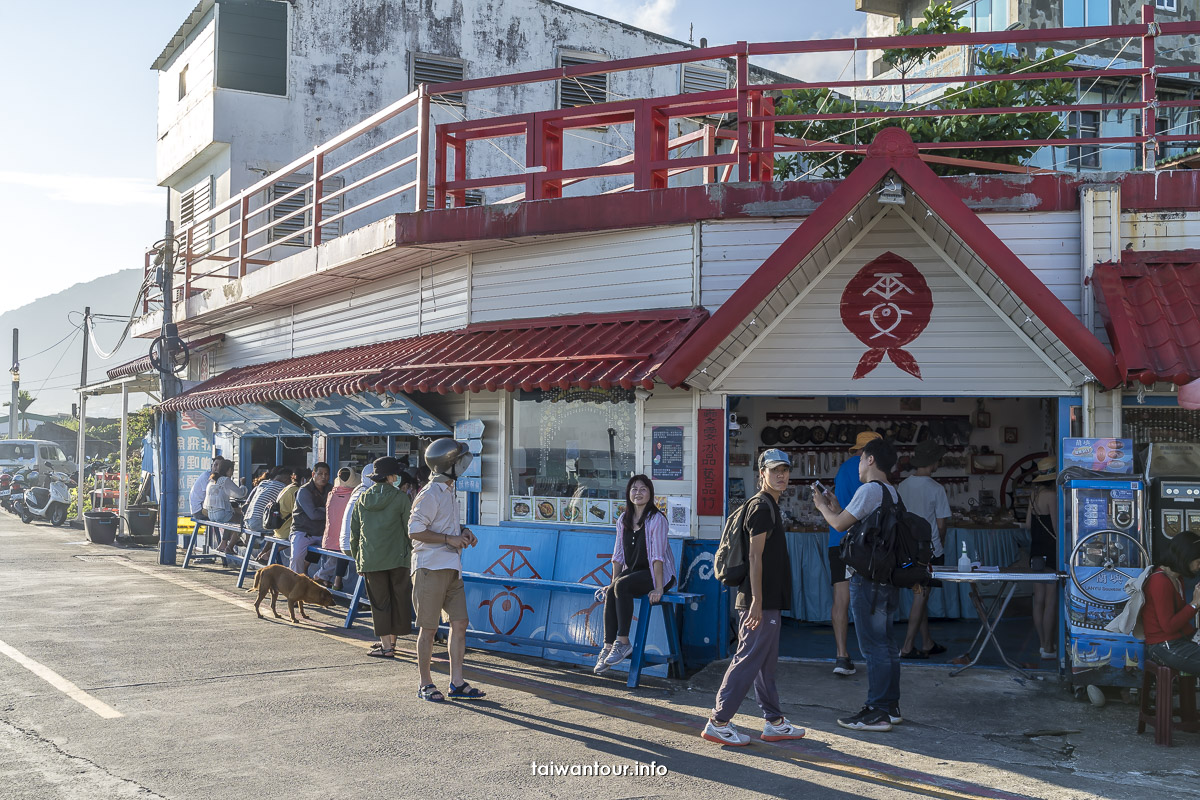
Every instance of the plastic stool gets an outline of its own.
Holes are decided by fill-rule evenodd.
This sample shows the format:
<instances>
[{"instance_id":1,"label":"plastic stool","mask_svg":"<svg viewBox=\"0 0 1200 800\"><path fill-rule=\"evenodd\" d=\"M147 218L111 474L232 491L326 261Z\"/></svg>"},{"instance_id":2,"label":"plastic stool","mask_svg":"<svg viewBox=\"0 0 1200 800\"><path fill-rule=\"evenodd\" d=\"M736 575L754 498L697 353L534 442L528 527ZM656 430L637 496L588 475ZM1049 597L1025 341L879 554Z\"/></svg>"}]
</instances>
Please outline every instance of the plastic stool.
<instances>
[{"instance_id":1,"label":"plastic stool","mask_svg":"<svg viewBox=\"0 0 1200 800\"><path fill-rule=\"evenodd\" d=\"M1154 725L1155 745L1171 746L1172 731L1176 729L1191 731L1197 731L1196 682L1195 676L1180 673L1171 667L1159 664L1146 658L1141 690L1137 734L1143 733L1148 722ZM1180 699L1178 721L1174 719L1173 699L1176 683ZM1153 687L1155 698L1152 710L1150 696Z\"/></svg>"}]
</instances>

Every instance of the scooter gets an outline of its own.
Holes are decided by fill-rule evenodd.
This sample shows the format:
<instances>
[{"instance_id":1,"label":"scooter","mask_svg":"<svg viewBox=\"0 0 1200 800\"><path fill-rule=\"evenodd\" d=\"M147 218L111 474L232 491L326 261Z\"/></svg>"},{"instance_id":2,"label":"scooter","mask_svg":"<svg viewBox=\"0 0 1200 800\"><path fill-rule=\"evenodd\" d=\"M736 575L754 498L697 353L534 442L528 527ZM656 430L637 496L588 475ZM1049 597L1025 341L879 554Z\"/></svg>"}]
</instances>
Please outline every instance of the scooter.
<instances>
[{"instance_id":1,"label":"scooter","mask_svg":"<svg viewBox=\"0 0 1200 800\"><path fill-rule=\"evenodd\" d=\"M11 503L13 474L8 472L0 472L0 507L7 511L11 511L12 506Z\"/></svg>"},{"instance_id":2,"label":"scooter","mask_svg":"<svg viewBox=\"0 0 1200 800\"><path fill-rule=\"evenodd\" d=\"M4 507L11 512L19 516L23 514L24 502L23 495L26 490L37 481L30 481L31 474L36 478L40 474L35 470L25 468L12 473L9 489L10 494Z\"/></svg>"},{"instance_id":3,"label":"scooter","mask_svg":"<svg viewBox=\"0 0 1200 800\"><path fill-rule=\"evenodd\" d=\"M21 520L28 525L34 518L46 519L53 527L59 527L66 521L70 502L70 486L76 482L63 473L54 472L50 474L50 483L48 488L38 486L29 488L24 492L21 513Z\"/></svg>"}]
</instances>

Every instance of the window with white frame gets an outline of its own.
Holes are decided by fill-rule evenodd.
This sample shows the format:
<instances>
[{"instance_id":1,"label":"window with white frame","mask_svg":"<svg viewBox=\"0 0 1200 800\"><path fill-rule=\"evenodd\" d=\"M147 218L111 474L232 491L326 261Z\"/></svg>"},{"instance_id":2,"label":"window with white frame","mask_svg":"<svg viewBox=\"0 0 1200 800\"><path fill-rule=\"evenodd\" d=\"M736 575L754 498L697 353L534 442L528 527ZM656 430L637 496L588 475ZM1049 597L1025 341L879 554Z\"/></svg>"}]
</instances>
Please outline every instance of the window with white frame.
<instances>
[{"instance_id":1,"label":"window with white frame","mask_svg":"<svg viewBox=\"0 0 1200 800\"><path fill-rule=\"evenodd\" d=\"M1177 0L1156 0L1156 9L1172 12L1178 12L1178 5Z\"/></svg>"},{"instance_id":2,"label":"window with white frame","mask_svg":"<svg viewBox=\"0 0 1200 800\"><path fill-rule=\"evenodd\" d=\"M297 175L290 179L276 181L266 189L265 203L278 202L268 212L272 224L268 231L268 241L297 246L311 246L312 241L311 232L306 230L312 223L312 210L306 208L312 201L312 187L295 191L311 181L306 176ZM339 195L335 198L325 200L322 204L322 220L340 213L345 207L345 195ZM342 235L344 218L321 226L322 242ZM344 187L344 179L338 176L323 179L322 198Z\"/></svg>"},{"instance_id":3,"label":"window with white frame","mask_svg":"<svg viewBox=\"0 0 1200 800\"><path fill-rule=\"evenodd\" d=\"M512 400L512 449L509 460L510 492L507 516L510 520L578 524L610 525L625 508L624 487L636 466L636 451L640 441L636 427L636 400L634 392L620 389L607 390L557 389L516 392Z\"/></svg>"},{"instance_id":4,"label":"window with white frame","mask_svg":"<svg viewBox=\"0 0 1200 800\"><path fill-rule=\"evenodd\" d=\"M465 78L465 62L460 59L423 54L413 53L411 65L411 88L415 90L419 84L436 84L460 81ZM458 106L464 106L463 92L438 95L432 101L446 103Z\"/></svg>"},{"instance_id":5,"label":"window with white frame","mask_svg":"<svg viewBox=\"0 0 1200 800\"><path fill-rule=\"evenodd\" d=\"M606 102L608 98L608 74L597 74L567 78L559 80L559 108L578 107ZM559 58L559 66L564 68L592 64L607 60L603 55L563 51Z\"/></svg>"},{"instance_id":6,"label":"window with white frame","mask_svg":"<svg viewBox=\"0 0 1200 800\"><path fill-rule=\"evenodd\" d=\"M208 176L193 187L180 195L179 229L184 232L200 217L212 209L213 177ZM211 247L210 234L214 228L211 220L208 225L199 229L193 233L191 253L207 253Z\"/></svg>"},{"instance_id":7,"label":"window with white frame","mask_svg":"<svg viewBox=\"0 0 1200 800\"><path fill-rule=\"evenodd\" d=\"M1107 25L1111 24L1111 0L1063 0L1063 18L1065 27L1078 27Z\"/></svg>"}]
</instances>

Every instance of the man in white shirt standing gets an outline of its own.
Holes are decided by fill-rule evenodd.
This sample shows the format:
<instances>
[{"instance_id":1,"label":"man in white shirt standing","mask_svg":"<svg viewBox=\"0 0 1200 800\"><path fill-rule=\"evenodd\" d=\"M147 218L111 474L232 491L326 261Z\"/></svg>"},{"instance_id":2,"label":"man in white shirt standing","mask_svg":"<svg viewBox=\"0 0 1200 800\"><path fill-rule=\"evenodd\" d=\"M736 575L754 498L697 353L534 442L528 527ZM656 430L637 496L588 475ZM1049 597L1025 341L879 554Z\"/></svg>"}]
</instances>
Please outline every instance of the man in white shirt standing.
<instances>
[{"instance_id":1,"label":"man in white shirt standing","mask_svg":"<svg viewBox=\"0 0 1200 800\"><path fill-rule=\"evenodd\" d=\"M450 632L448 647L451 674L448 696L452 699L481 700L486 693L468 684L463 677L463 667L468 616L462 570L461 549L477 544L475 535L460 523L459 511L454 492L455 481L466 469L472 458L466 444L447 438L434 441L425 451L425 461L431 472L430 482L416 495L410 515L408 536L413 542L412 566L413 604L420 633L417 642L418 666L421 684L417 697L434 702L443 702L446 698L432 681L431 662L434 639L444 610L449 620Z\"/></svg>"},{"instance_id":2,"label":"man in white shirt standing","mask_svg":"<svg viewBox=\"0 0 1200 800\"><path fill-rule=\"evenodd\" d=\"M941 484L931 477L946 449L930 438L918 444L911 462L916 472L900 483L897 488L907 510L919 515L929 523L932 534L932 566L945 565L944 551L947 522L951 514L947 492ZM906 638L899 655L904 659L923 659L946 652L945 647L933 641L928 624L928 600L930 588L919 586L914 589L914 599L909 615ZM922 637L923 649L915 649L915 641L918 631Z\"/></svg>"}]
</instances>

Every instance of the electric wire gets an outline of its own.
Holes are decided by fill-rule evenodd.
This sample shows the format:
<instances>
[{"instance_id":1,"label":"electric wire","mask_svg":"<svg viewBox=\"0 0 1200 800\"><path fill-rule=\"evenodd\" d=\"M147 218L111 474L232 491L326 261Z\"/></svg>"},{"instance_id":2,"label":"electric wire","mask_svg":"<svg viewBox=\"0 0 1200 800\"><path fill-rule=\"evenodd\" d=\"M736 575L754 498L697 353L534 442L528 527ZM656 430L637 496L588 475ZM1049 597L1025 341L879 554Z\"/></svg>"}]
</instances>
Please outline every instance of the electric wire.
<instances>
[{"instance_id":1,"label":"electric wire","mask_svg":"<svg viewBox=\"0 0 1200 800\"><path fill-rule=\"evenodd\" d=\"M81 328L77 328L73 332L71 336L59 357L51 368L50 375L43 379L42 384L31 394L35 395L44 390L46 384L51 378L54 372L62 361L66 354L70 349L70 345L81 332Z\"/></svg>"},{"instance_id":2,"label":"electric wire","mask_svg":"<svg viewBox=\"0 0 1200 800\"><path fill-rule=\"evenodd\" d=\"M71 332L70 332L56 343L36 353L26 355L21 357L25 359L30 359L50 351L54 349L64 342L68 338L74 335L79 331L80 327L79 325L74 325Z\"/></svg>"}]
</instances>

